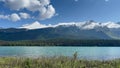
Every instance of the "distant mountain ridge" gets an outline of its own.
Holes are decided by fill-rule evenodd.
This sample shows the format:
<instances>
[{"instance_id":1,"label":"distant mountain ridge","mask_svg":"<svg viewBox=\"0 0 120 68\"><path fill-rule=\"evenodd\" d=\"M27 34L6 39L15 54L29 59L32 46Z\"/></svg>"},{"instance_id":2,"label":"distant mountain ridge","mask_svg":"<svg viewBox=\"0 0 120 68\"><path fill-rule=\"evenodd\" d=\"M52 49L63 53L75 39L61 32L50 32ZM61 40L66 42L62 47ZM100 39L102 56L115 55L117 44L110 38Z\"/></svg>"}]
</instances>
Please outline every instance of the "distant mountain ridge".
<instances>
[{"instance_id":1,"label":"distant mountain ridge","mask_svg":"<svg viewBox=\"0 0 120 68\"><path fill-rule=\"evenodd\" d=\"M39 26L39 22L32 23L32 25L28 24L30 25L24 25L24 27L16 28L0 29L0 40L12 41L25 40L40 40L57 39L71 39L86 40L103 39L120 39L120 24L118 23L108 22L110 23L97 23L93 21L86 21L88 22L84 22L74 23L75 22L69 23L60 23L56 25L47 25L49 26L41 24L40 23L40 28ZM37 24L36 28L33 27Z\"/></svg>"},{"instance_id":2,"label":"distant mountain ridge","mask_svg":"<svg viewBox=\"0 0 120 68\"><path fill-rule=\"evenodd\" d=\"M100 22L96 22L92 20L88 21L80 22L75 22L63 23L59 23L55 25L48 24L50 25L41 24L37 21L33 23L29 24L26 24L18 28L34 29L38 29L43 28L54 27L63 26L67 27L72 26L76 26L82 29L93 29L97 27L102 27L113 28L117 28L115 29L120 28L120 23L110 22L102 22L104 23Z\"/></svg>"}]
</instances>

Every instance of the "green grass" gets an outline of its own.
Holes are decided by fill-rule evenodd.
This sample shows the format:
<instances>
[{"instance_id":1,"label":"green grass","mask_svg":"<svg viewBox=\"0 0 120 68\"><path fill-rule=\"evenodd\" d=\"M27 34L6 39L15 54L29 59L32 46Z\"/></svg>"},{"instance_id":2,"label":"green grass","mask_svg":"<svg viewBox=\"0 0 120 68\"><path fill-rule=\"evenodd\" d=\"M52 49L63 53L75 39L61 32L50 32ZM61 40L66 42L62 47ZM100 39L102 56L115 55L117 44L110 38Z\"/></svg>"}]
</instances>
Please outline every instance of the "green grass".
<instances>
[{"instance_id":1,"label":"green grass","mask_svg":"<svg viewBox=\"0 0 120 68\"><path fill-rule=\"evenodd\" d=\"M25 58L9 57L1 57L0 60L0 68L120 68L120 59L114 60L103 61L97 60L91 60L77 59L77 55L76 52L73 56L73 58L63 56L55 57L49 57L33 58Z\"/></svg>"}]
</instances>

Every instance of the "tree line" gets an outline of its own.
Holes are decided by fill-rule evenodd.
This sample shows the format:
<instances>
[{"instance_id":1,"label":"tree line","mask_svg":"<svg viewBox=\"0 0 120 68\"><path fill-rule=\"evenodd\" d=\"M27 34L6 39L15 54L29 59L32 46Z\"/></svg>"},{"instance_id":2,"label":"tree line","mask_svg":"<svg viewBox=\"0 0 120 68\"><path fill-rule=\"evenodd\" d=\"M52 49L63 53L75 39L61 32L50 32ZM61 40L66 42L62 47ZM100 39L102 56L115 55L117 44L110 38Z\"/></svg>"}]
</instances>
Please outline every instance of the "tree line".
<instances>
[{"instance_id":1,"label":"tree line","mask_svg":"<svg viewBox=\"0 0 120 68\"><path fill-rule=\"evenodd\" d=\"M0 44L0 46L120 46L120 40L75 40L71 39L73 40L69 39L50 39L48 40L27 40L13 41L2 41L1 39Z\"/></svg>"}]
</instances>

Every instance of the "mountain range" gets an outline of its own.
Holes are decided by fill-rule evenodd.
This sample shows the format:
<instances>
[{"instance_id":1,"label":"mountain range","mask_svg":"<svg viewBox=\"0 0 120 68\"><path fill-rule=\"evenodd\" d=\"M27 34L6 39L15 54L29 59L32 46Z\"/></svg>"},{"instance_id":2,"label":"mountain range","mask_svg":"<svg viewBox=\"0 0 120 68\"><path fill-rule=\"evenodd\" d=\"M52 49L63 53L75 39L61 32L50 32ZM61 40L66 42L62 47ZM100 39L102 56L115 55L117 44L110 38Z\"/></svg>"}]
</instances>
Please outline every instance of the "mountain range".
<instances>
[{"instance_id":1,"label":"mountain range","mask_svg":"<svg viewBox=\"0 0 120 68\"><path fill-rule=\"evenodd\" d=\"M99 39L103 39L107 40L112 39L120 39L120 25L119 23L109 22L103 23L95 22L91 20L92 21L78 22L65 23L61 23L54 25L49 25L51 24L47 25L41 24L38 22L37 21L31 24L27 24L22 26L18 28L6 28L8 29L1 28L0 31L0 40L10 41L27 40L40 40L57 39L71 39L86 40L91 39L89 40Z\"/></svg>"}]
</instances>

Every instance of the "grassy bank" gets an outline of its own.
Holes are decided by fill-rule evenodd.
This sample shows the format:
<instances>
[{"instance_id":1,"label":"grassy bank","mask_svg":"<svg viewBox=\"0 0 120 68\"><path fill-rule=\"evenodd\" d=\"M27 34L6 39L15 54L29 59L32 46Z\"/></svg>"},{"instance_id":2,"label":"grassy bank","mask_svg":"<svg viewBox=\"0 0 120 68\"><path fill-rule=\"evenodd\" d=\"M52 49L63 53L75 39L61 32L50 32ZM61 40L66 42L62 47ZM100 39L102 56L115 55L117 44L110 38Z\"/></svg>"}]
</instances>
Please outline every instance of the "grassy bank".
<instances>
[{"instance_id":1,"label":"grassy bank","mask_svg":"<svg viewBox=\"0 0 120 68\"><path fill-rule=\"evenodd\" d=\"M120 61L119 59L117 60L101 61L95 60L83 60L77 59L76 55L75 54L73 58L63 56L55 57L51 57L47 58L49 57L34 58L21 58L13 57L15 58L5 57L1 57L0 60L0 68L120 68Z\"/></svg>"}]
</instances>

